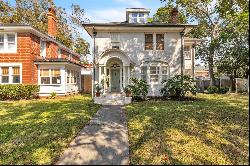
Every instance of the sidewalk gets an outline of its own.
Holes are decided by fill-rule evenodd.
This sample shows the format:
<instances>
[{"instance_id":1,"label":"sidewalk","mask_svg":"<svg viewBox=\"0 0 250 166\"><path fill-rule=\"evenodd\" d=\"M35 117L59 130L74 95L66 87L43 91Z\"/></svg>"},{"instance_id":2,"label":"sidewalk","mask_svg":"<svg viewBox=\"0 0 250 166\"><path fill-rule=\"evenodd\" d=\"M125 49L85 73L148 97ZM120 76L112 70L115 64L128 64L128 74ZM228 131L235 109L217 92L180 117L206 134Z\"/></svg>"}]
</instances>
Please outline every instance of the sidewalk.
<instances>
[{"instance_id":1,"label":"sidewalk","mask_svg":"<svg viewBox=\"0 0 250 166\"><path fill-rule=\"evenodd\" d=\"M59 161L55 164L62 165L84 165L82 164L91 165L122 165L129 164L129 148L127 130L126 118L120 106L116 105L108 105L102 107L95 116L90 122L69 145L68 149L65 150L63 154L59 159Z\"/></svg>"}]
</instances>

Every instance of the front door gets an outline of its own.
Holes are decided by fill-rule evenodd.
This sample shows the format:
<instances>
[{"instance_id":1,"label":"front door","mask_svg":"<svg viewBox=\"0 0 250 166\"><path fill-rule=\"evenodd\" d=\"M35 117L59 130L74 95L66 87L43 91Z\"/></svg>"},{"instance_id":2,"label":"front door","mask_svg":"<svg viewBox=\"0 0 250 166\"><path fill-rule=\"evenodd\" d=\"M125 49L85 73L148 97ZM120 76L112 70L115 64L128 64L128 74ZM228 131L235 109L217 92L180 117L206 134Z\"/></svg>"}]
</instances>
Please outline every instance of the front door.
<instances>
[{"instance_id":1,"label":"front door","mask_svg":"<svg viewBox=\"0 0 250 166\"><path fill-rule=\"evenodd\" d=\"M120 92L120 69L112 69L111 72L111 92Z\"/></svg>"}]
</instances>

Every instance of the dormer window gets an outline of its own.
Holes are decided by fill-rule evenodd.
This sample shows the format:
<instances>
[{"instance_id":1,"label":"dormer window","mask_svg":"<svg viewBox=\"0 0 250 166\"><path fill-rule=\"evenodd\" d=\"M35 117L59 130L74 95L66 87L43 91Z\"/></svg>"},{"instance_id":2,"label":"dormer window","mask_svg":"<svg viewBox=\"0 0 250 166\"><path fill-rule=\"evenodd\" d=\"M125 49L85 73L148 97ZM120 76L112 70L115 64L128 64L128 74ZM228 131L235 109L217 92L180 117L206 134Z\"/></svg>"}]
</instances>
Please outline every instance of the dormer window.
<instances>
[{"instance_id":1,"label":"dormer window","mask_svg":"<svg viewBox=\"0 0 250 166\"><path fill-rule=\"evenodd\" d=\"M131 20L131 23L145 23L146 22L144 17L144 13L131 13L131 18L130 16Z\"/></svg>"}]
</instances>

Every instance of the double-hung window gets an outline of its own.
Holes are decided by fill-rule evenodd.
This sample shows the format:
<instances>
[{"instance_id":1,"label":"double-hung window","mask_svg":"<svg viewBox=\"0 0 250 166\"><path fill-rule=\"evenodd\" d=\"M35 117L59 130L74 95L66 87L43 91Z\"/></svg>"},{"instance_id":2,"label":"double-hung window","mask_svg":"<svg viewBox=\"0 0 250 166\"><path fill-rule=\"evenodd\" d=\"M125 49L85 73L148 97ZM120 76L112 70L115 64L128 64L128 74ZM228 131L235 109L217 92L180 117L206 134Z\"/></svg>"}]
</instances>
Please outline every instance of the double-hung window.
<instances>
[{"instance_id":1,"label":"double-hung window","mask_svg":"<svg viewBox=\"0 0 250 166\"><path fill-rule=\"evenodd\" d=\"M131 21L129 22L134 23L145 23L144 13L131 13Z\"/></svg>"},{"instance_id":2,"label":"double-hung window","mask_svg":"<svg viewBox=\"0 0 250 166\"><path fill-rule=\"evenodd\" d=\"M145 81L147 80L147 66L142 66L141 69L141 79Z\"/></svg>"},{"instance_id":3,"label":"double-hung window","mask_svg":"<svg viewBox=\"0 0 250 166\"><path fill-rule=\"evenodd\" d=\"M41 84L49 85L51 84L53 85L57 84L61 84L61 76L60 69L40 69L40 74Z\"/></svg>"},{"instance_id":4,"label":"double-hung window","mask_svg":"<svg viewBox=\"0 0 250 166\"><path fill-rule=\"evenodd\" d=\"M150 66L149 68L150 76L149 74L150 79L150 83L159 83L159 81L160 67L158 66Z\"/></svg>"},{"instance_id":5,"label":"double-hung window","mask_svg":"<svg viewBox=\"0 0 250 166\"><path fill-rule=\"evenodd\" d=\"M156 50L164 50L164 34L156 34Z\"/></svg>"},{"instance_id":6,"label":"double-hung window","mask_svg":"<svg viewBox=\"0 0 250 166\"><path fill-rule=\"evenodd\" d=\"M46 55L46 41L42 40L40 40L40 56L44 57L45 59Z\"/></svg>"},{"instance_id":7,"label":"double-hung window","mask_svg":"<svg viewBox=\"0 0 250 166\"><path fill-rule=\"evenodd\" d=\"M4 34L0 33L0 53L16 53L17 49L17 37L15 33L8 33Z\"/></svg>"},{"instance_id":8,"label":"double-hung window","mask_svg":"<svg viewBox=\"0 0 250 166\"><path fill-rule=\"evenodd\" d=\"M145 50L153 50L153 34L145 34Z\"/></svg>"},{"instance_id":9,"label":"double-hung window","mask_svg":"<svg viewBox=\"0 0 250 166\"><path fill-rule=\"evenodd\" d=\"M169 79L168 78L168 66L162 66L161 69L162 81Z\"/></svg>"},{"instance_id":10,"label":"double-hung window","mask_svg":"<svg viewBox=\"0 0 250 166\"><path fill-rule=\"evenodd\" d=\"M13 66L6 65L2 65L4 66L0 66L0 84L17 84L21 83L21 65L11 65Z\"/></svg>"},{"instance_id":11,"label":"double-hung window","mask_svg":"<svg viewBox=\"0 0 250 166\"><path fill-rule=\"evenodd\" d=\"M187 59L191 59L191 55L190 48L189 46L184 46L184 58Z\"/></svg>"}]
</instances>

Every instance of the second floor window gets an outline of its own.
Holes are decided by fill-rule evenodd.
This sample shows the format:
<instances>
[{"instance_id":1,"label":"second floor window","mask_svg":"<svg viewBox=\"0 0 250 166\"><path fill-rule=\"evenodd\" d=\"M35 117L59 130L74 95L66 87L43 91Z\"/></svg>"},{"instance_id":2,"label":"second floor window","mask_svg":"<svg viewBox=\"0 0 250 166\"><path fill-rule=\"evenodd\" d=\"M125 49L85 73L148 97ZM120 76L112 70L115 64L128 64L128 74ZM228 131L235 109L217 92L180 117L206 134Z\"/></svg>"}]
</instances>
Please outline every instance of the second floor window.
<instances>
[{"instance_id":1,"label":"second floor window","mask_svg":"<svg viewBox=\"0 0 250 166\"><path fill-rule=\"evenodd\" d=\"M131 13L131 21L129 22L134 23L145 23L144 13Z\"/></svg>"},{"instance_id":2,"label":"second floor window","mask_svg":"<svg viewBox=\"0 0 250 166\"><path fill-rule=\"evenodd\" d=\"M17 42L16 44L17 39L16 34L0 34L0 53L15 53L17 49Z\"/></svg>"},{"instance_id":3,"label":"second floor window","mask_svg":"<svg viewBox=\"0 0 250 166\"><path fill-rule=\"evenodd\" d=\"M164 50L164 34L156 34L156 50Z\"/></svg>"},{"instance_id":4,"label":"second floor window","mask_svg":"<svg viewBox=\"0 0 250 166\"><path fill-rule=\"evenodd\" d=\"M145 34L145 50L153 50L153 34Z\"/></svg>"},{"instance_id":5,"label":"second floor window","mask_svg":"<svg viewBox=\"0 0 250 166\"><path fill-rule=\"evenodd\" d=\"M40 43L40 56L45 57L46 57L46 41L41 40Z\"/></svg>"}]
</instances>

